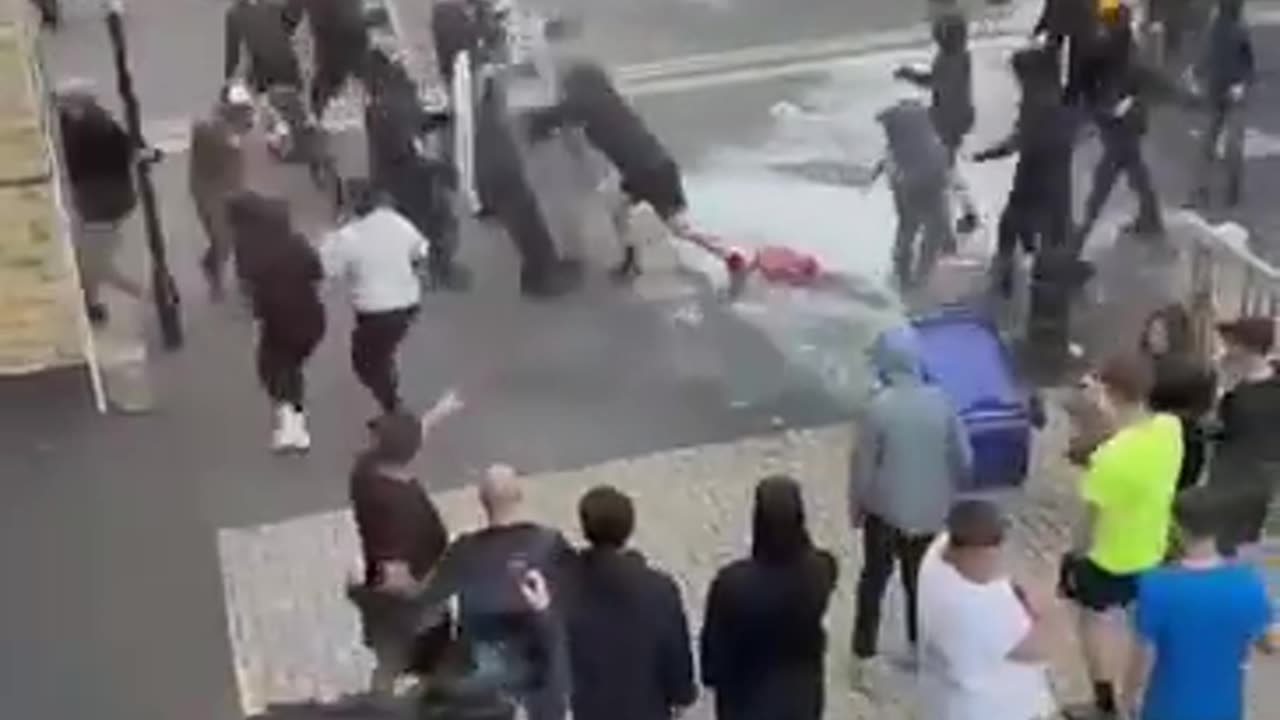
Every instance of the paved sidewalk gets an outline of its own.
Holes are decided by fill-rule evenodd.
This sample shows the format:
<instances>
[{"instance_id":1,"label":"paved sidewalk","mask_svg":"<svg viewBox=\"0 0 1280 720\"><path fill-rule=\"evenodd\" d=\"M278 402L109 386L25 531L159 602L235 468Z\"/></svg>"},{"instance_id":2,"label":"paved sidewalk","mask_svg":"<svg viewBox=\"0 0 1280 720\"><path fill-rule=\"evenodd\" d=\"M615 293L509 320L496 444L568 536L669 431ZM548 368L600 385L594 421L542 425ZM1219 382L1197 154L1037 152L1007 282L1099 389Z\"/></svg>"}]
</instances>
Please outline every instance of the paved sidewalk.
<instances>
[{"instance_id":1,"label":"paved sidewalk","mask_svg":"<svg viewBox=\"0 0 1280 720\"><path fill-rule=\"evenodd\" d=\"M879 720L910 717L911 680L904 676L893 677L878 703L846 691L853 590L861 555L845 520L845 470L853 433L846 425L806 431L796 431L612 462L586 469L527 478L532 517L568 530L576 528L575 503L583 491L597 483L612 483L635 497L639 520L635 543L656 564L677 575L696 632L710 578L720 565L748 551L750 499L755 481L771 473L786 472L802 481L816 542L838 553L842 574L829 620L828 718ZM349 514L335 511L266 526L221 531L219 537L237 677L247 711L261 710L266 704L329 700L362 688L372 661L359 643L357 618L342 593L346 580L357 566L358 546ZM1004 499L1015 518L1011 559L1023 577L1044 583L1054 583L1058 559L1069 541L1065 520L1074 514L1074 472L1060 459L1065 435L1064 419L1057 415L1038 439L1033 476L1025 492ZM1069 702L1084 697L1087 688L1067 609L1063 607L1051 675L1057 696ZM470 488L433 494L454 533L473 527L480 521L478 505ZM1250 693L1255 718L1280 700L1280 664L1266 660L1254 664ZM883 628L885 652L902 652L901 595L894 586ZM691 718L712 717L705 698Z\"/></svg>"}]
</instances>

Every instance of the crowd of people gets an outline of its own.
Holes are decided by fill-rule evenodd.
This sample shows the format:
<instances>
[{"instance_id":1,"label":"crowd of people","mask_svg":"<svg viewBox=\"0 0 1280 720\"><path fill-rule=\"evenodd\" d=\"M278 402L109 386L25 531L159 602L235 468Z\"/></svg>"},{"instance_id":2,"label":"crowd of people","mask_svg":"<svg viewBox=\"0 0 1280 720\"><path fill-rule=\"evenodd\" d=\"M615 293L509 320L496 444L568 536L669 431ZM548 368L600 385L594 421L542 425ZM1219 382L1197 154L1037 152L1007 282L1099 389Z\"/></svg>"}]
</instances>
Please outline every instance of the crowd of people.
<instances>
[{"instance_id":1,"label":"crowd of people","mask_svg":"<svg viewBox=\"0 0 1280 720\"><path fill-rule=\"evenodd\" d=\"M239 290L258 320L257 374L273 405L272 449L281 452L306 452L312 442L306 425L304 366L326 332L326 311L320 296L325 278L343 279L348 287L356 321L351 338L352 369L385 414L401 409L395 355L415 319L424 289L463 291L469 287L469 273L456 259L461 206L455 160L445 150L452 122L449 111L425 107L416 84L393 49L372 43L365 6L356 0L236 0L226 11L224 84L210 114L192 124L188 187L208 243L200 264L214 301L224 299L226 267L234 264ZM551 298L572 290L581 278L582 262L562 255L522 164L523 147L574 132L615 166L619 188L609 202L622 248L613 277L625 282L642 271L638 248L630 242L629 218L637 205L648 204L675 233L686 230L682 171L599 65L574 54L565 41L555 59L560 96L531 116L524 139L509 118L500 79L488 72L477 90L478 189L483 216L497 220L521 255L520 290L531 298ZM135 207L134 166L152 156L102 106L89 88L66 83L58 92L61 131L76 211L76 242L89 317L96 324L108 322L108 308L97 295L104 282L140 299L144 287L116 268L122 224ZM309 241L295 228L287 198L263 194L247 176L245 152L250 135L261 129L280 160L315 165L326 150L320 119L341 89L354 82L364 87L368 177L343 178L339 227L318 242ZM464 50L478 20L475 1L439 3L432 14L439 46ZM315 65L304 73L294 39L305 20L312 39ZM451 75L453 56L440 57L442 78Z\"/></svg>"},{"instance_id":2,"label":"crowd of people","mask_svg":"<svg viewBox=\"0 0 1280 720\"><path fill-rule=\"evenodd\" d=\"M1140 347L1102 363L1082 379L1071 415L1075 431L1069 454L1080 466L1080 517L1054 583L1008 564L1008 519L997 502L960 494L975 468L968 431L947 397L923 372L915 331L903 327L882 334L874 351L882 383L860 417L849 473L849 528L862 544L850 654L852 689L877 701L905 686L891 682L891 672L907 673L922 717L932 720L1042 720L1060 712L1049 682L1049 662L1060 659L1068 619L1075 616L1093 698L1061 709L1070 719L1203 720L1245 717L1244 674L1252 652L1276 650L1272 603L1259 569L1259 546L1280 467L1271 437L1280 425L1280 375L1274 359L1276 320L1250 316L1219 325L1220 361L1210 370L1186 343L1179 308L1154 314ZM477 488L488 526L448 542L442 519L411 468L424 434L464 404L450 392L422 417L388 414L372 425L372 442L351 473L352 500L365 558L365 581L353 588L377 664L372 685L387 694L399 675L424 675L423 716L445 718L457 703L488 707L496 718L522 707L529 717L672 718L698 698L698 683L713 696L718 718L822 718L828 691L826 618L840 569L833 554L815 545L807 526L801 483L789 477L767 477L755 487L750 554L719 569L706 591L705 614L695 641L678 584L627 544L638 519L632 500L615 487L594 487L578 503L584 548L576 549L556 530L535 524L523 511L521 481L510 467L493 466ZM880 658L881 604L896 563L905 591L906 654ZM440 610L456 596L456 616Z\"/></svg>"},{"instance_id":3,"label":"crowd of people","mask_svg":"<svg viewBox=\"0 0 1280 720\"><path fill-rule=\"evenodd\" d=\"M467 273L457 264L450 164L422 153L421 140L449 123L423 110L401 65L368 43L349 2L238 0L227 13L227 81L213 114L193 128L191 191L210 244L201 264L216 299L230 260L258 322L257 373L275 408L271 446L282 452L308 449L303 368L328 326L320 288L326 276L345 279L354 316L351 366L378 406L367 448L350 471L351 499L363 551L365 576L348 589L377 664L370 684L377 697L391 697L406 674L422 677L421 717L512 717L518 708L535 720L672 718L708 689L722 720L821 718L827 694L825 621L839 571L836 559L809 536L800 481L768 477L755 487L750 552L719 570L706 593L705 613L695 643L679 584L628 544L638 517L630 497L607 485L587 492L578 504L584 549L527 516L520 477L508 466L491 467L477 489L487 526L452 538L413 465L426 433L463 406L452 392L421 417L408 412L399 390L395 356L422 303L423 284L465 290ZM1016 574L1004 561L1008 521L994 503L960 497L975 470L969 433L946 395L923 373L917 340L908 329L884 334L874 350L882 384L861 413L849 475L849 525L862 546L851 647L853 689L873 695L886 687L880 647L881 605L896 567L905 589L907 656L890 659L917 677L924 718L1038 720L1056 712L1047 673L1062 596L1075 608L1093 697L1071 717L1212 720L1243 717L1243 671L1253 645L1272 649L1271 606L1256 568L1257 548L1279 475L1280 379L1274 362L1275 318L1248 317L1220 325L1221 363L1210 369L1186 311L1174 305L1154 315L1133 353L1104 362L1081 380L1069 457L1081 467L1081 517L1055 589ZM1013 68L1023 91L1014 134L975 159L1019 154L1017 170L998 229L997 284L1007 292L1016 250L1078 257L1119 173L1125 173L1140 198L1134 233L1158 236L1163 222L1142 154L1145 93L1128 7L1113 0L1048 2L1037 46L1014 54ZM943 12L933 21L939 52L930 69L900 68L898 76L932 90L932 107L906 102L880 114L889 146L886 170L900 211L894 266L904 288L919 284L938 255L979 222L954 166L974 116L965 19ZM294 229L287 201L245 189L242 141L266 95L295 143L351 77L367 85L371 177L352 192L351 217L316 245ZM133 209L132 166L148 155L84 89L62 88L59 108L77 219L87 308L94 322L108 321L96 289L105 281L138 295L142 289L114 268L120 221ZM562 66L563 101L536 116L528 141L536 142L574 125L620 174L619 229L633 204L648 203L676 234L687 230L680 169L597 65L573 59ZM485 210L507 230L522 255L521 290L539 298L567 292L580 268L557 254L526 181L516 182L509 126L496 122L480 134L492 157L478 187ZM1228 134L1228 201L1240 199L1239 109L1255 73L1240 0L1218 0L1205 58L1192 72L1212 112L1204 157ZM1071 161L1079 127L1094 126L1104 150L1081 222L1071 218ZM308 12L318 50L313 86L305 94L291 33ZM637 249L625 241L616 275L623 280L641 271ZM489 86L479 105L502 102ZM482 112L480 126L504 114ZM962 208L953 223L950 195Z\"/></svg>"},{"instance_id":4,"label":"crowd of people","mask_svg":"<svg viewBox=\"0 0 1280 720\"><path fill-rule=\"evenodd\" d=\"M1229 207L1240 203L1243 184L1243 111L1256 76L1252 44L1240 0L1199 3L1170 0L1148 3L1142 23L1162 51L1157 62L1150 60L1139 39L1144 36L1131 6L1120 0L1047 0L1030 46L1014 54L1011 64L1022 94L1013 130L1006 139L969 156L976 163L1017 155L1016 173L996 229L997 249L992 268L996 287L1005 297L1013 293L1018 250L1042 263L1039 275L1076 289L1091 275L1080 257L1120 174L1126 177L1137 199L1137 215L1125 228L1127 233L1151 240L1163 235L1162 212L1142 146L1152 105L1166 103L1199 108L1207 117L1190 205L1206 206L1213 200L1220 159L1225 176L1223 198ZM929 69L901 67L895 76L930 90L932 104L927 110L914 101L904 101L878 115L888 141L886 164L899 218L893 266L899 286L909 290L924 282L938 257L955 250L957 233L971 232L979 221L955 162L975 119L965 2L939 0L929 3L938 51ZM1074 150L1085 135L1097 135L1102 150L1080 218L1074 217L1072 169Z\"/></svg>"}]
</instances>

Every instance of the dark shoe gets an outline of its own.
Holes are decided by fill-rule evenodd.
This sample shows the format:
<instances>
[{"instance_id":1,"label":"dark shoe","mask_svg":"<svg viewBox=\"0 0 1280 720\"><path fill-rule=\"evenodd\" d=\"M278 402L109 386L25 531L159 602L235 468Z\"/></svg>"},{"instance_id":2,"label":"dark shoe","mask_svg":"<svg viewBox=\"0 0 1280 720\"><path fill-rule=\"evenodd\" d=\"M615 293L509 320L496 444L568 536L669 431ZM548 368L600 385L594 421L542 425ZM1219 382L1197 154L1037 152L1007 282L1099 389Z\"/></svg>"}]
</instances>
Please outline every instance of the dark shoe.
<instances>
[{"instance_id":1,"label":"dark shoe","mask_svg":"<svg viewBox=\"0 0 1280 720\"><path fill-rule=\"evenodd\" d=\"M582 265L558 261L539 273L521 272L521 293L532 299L553 299L567 294L577 289L582 283Z\"/></svg>"},{"instance_id":2,"label":"dark shoe","mask_svg":"<svg viewBox=\"0 0 1280 720\"><path fill-rule=\"evenodd\" d=\"M107 307L104 303L98 302L86 304L86 310L87 316L91 324L95 327L103 327L109 320L109 312Z\"/></svg>"},{"instance_id":3,"label":"dark shoe","mask_svg":"<svg viewBox=\"0 0 1280 720\"><path fill-rule=\"evenodd\" d=\"M956 233L963 235L967 235L976 231L979 225L979 219L977 213L972 210L968 210L957 219L955 226Z\"/></svg>"},{"instance_id":4,"label":"dark shoe","mask_svg":"<svg viewBox=\"0 0 1280 720\"><path fill-rule=\"evenodd\" d=\"M613 278L616 282L623 283L629 282L637 277L641 274L641 269L638 257L638 252L636 247L632 245L628 245L624 249L623 257L620 263L612 269L611 274Z\"/></svg>"}]
</instances>

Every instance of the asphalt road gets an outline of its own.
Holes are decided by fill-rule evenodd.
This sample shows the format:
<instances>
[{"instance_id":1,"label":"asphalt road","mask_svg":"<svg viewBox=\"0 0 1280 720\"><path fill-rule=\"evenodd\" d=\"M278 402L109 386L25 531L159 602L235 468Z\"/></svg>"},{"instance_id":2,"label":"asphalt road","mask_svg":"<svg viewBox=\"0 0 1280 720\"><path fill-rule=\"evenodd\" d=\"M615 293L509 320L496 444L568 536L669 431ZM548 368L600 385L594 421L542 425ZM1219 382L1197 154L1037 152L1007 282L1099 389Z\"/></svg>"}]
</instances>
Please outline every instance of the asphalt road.
<instances>
[{"instance_id":1,"label":"asphalt road","mask_svg":"<svg viewBox=\"0 0 1280 720\"><path fill-rule=\"evenodd\" d=\"M213 537L216 528L256 525L342 505L344 473L372 405L352 379L345 358L346 311L335 297L330 335L310 373L317 450L309 458L282 462L264 452L268 410L255 388L251 368L251 330L242 312L206 303L194 265L200 239L183 188L184 168L179 154L160 169L161 199L190 335L186 350L153 362L161 409L145 418L94 417L86 406L82 378L73 373L0 384L0 473L6 488L0 508L0 566L11 580L0 597L0 709L10 717L227 720L238 716ZM573 301L546 307L522 303L514 296L511 254L502 240L475 230L467 239L465 257L481 274L478 292L463 298L434 298L404 351L406 392L417 405L455 381L471 387L475 412L444 432L428 449L424 472L440 487L454 486L486 462L505 461L530 470L575 466L618 456L726 439L784 424L804 425L842 416L816 378L793 371L763 327L726 314L680 285L629 298L599 281ZM561 4L583 15L595 44L616 65L766 43L792 43L904 25L923 13L912 3L736 0L727 8L712 2ZM857 100L870 86L858 81L832 87L821 72L645 97L640 109L709 193L735 177L733 150L778 141L771 105L838 92ZM132 0L129 10L135 69L150 127L168 133L202 110L217 89L221 62L220 3L209 0ZM879 195L846 216L830 198L807 192L750 209L787 239L820 236L849 253L843 261L877 278L885 252L866 233L889 231ZM90 8L72 8L67 28L49 44L50 66L59 75L89 75L110 89L104 33ZM1174 151L1157 153L1161 187L1174 199L1185 168ZM1275 94L1265 85L1253 112L1262 130L1277 122ZM1247 219L1263 228L1275 217L1261 192L1250 195ZM1173 119L1160 142L1185 150L1190 124ZM285 175L274 180L291 197L305 194L305 180ZM992 138L1004 127L1000 112L981 121L979 135ZM1250 165L1264 188L1275 160L1263 156ZM404 1L400 19L412 29L423 8ZM857 150L874 155L877 141L859 135ZM1266 40L1261 40L1264 67L1276 63ZM872 282L868 297L884 299Z\"/></svg>"},{"instance_id":2,"label":"asphalt road","mask_svg":"<svg viewBox=\"0 0 1280 720\"><path fill-rule=\"evenodd\" d=\"M189 334L186 350L152 361L160 409L146 417L95 417L87 407L82 376L72 373L0 384L0 470L6 488L0 511L0 565L9 579L0 598L0 707L6 717L41 719L222 720L238 717L213 534L216 528L261 523L343 504L345 470L373 406L351 379L345 357L346 314L335 301L330 337L310 373L317 451L308 459L281 462L264 452L268 410L252 382L249 324L234 308L208 306L194 268L200 240L185 197L183 159L175 155L158 171L162 205ZM829 421L838 410L802 383L743 407L721 376L727 358L762 379L781 374L781 357L747 325L707 308L697 334L672 323L663 302L636 302L599 283L580 298L556 307L528 306L513 296L509 249L493 240L468 241L470 261L483 273L477 297L435 300L404 350L407 394L420 404L460 377L474 386L476 413L441 436L424 471L443 484L461 482L476 465L501 459L533 471L763 431L778 424ZM899 5L813 1L782 9L754 0L727 8L693 4L596 3L585 12L613 64L768 42L798 42L820 34L878 29L915 19ZM131 0L127 10L133 65L149 129L165 134L182 128L214 98L221 74L221 3L208 0ZM68 25L45 48L51 75L89 77L112 96L106 40L94 3L68 3ZM703 142L693 128L670 139L684 156ZM680 290L668 300L687 303Z\"/></svg>"}]
</instances>

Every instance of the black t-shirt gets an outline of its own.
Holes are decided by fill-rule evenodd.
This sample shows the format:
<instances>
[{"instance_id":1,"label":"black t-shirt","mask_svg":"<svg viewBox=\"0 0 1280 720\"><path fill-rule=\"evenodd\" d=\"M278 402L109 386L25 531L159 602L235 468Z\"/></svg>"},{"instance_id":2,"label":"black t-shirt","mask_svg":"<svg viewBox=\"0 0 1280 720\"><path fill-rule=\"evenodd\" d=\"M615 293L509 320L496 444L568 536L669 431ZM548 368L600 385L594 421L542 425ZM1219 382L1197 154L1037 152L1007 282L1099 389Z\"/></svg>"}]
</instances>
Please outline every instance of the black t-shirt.
<instances>
[{"instance_id":1,"label":"black t-shirt","mask_svg":"<svg viewBox=\"0 0 1280 720\"><path fill-rule=\"evenodd\" d=\"M1224 395L1221 401L1219 411L1222 428L1220 452L1235 457L1264 462L1280 462L1280 396L1280 377L1274 376L1265 380L1242 382Z\"/></svg>"},{"instance_id":2,"label":"black t-shirt","mask_svg":"<svg viewBox=\"0 0 1280 720\"><path fill-rule=\"evenodd\" d=\"M420 579L429 572L448 544L448 535L437 508L417 481L394 478L388 475L371 459L366 456L357 461L351 475L350 495L364 558L366 585L375 586L382 582L381 566L383 562L396 561L407 563L413 578Z\"/></svg>"}]
</instances>

